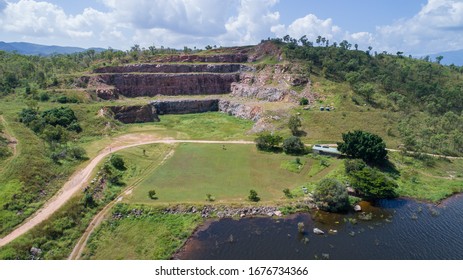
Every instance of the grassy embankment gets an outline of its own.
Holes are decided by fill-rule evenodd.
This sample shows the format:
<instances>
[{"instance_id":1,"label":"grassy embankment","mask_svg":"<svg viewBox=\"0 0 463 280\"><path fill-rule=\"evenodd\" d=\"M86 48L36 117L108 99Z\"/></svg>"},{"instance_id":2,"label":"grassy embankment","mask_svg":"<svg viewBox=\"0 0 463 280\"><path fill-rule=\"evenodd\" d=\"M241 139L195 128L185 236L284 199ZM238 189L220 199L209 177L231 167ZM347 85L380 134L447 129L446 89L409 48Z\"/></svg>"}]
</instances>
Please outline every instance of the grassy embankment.
<instances>
[{"instance_id":1,"label":"grassy embankment","mask_svg":"<svg viewBox=\"0 0 463 280\"><path fill-rule=\"evenodd\" d=\"M124 204L118 204L113 211L124 214L124 217L119 219L111 218L98 228L91 237L84 252L83 259L168 259L175 253L191 234L195 228L204 221L199 214L186 214L166 215L160 214L160 208L136 207L143 210L142 215L137 215L130 212L133 206Z\"/></svg>"}]
</instances>

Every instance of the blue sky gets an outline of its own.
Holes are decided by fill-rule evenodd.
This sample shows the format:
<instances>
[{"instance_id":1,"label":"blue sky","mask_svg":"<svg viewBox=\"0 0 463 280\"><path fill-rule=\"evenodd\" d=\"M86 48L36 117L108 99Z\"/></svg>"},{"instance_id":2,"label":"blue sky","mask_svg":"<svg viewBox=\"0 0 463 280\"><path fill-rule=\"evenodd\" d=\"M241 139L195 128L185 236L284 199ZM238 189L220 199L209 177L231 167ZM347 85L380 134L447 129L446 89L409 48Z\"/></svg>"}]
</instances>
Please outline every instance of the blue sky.
<instances>
[{"instance_id":1,"label":"blue sky","mask_svg":"<svg viewBox=\"0 0 463 280\"><path fill-rule=\"evenodd\" d=\"M8 42L15 41L24 41L43 44L68 45L84 47L111 47L119 49L127 49L136 44L146 47L151 45L181 48L185 46L203 48L206 44L227 46L254 44L268 37L281 37L288 34L295 38L305 35L312 41L320 34L332 42L346 40L363 48L371 46L378 51L386 50L390 52L403 51L409 54L420 55L463 48L463 0L276 0L81 0L77 1L43 0L0 0L0 40Z\"/></svg>"}]
</instances>

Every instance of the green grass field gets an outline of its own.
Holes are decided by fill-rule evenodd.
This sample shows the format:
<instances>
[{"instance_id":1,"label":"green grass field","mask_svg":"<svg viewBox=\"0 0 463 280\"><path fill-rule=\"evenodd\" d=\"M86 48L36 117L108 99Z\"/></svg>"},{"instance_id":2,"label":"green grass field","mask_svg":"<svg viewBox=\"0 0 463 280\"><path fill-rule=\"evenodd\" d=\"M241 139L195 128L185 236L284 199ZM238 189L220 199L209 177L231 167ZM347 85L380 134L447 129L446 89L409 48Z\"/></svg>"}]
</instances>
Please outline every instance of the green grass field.
<instances>
[{"instance_id":1,"label":"green grass field","mask_svg":"<svg viewBox=\"0 0 463 280\"><path fill-rule=\"evenodd\" d=\"M129 217L118 220L112 219L108 220L93 233L88 243L83 255L83 259L98 259L102 260L111 259L132 259L136 260L147 259L169 259L180 247L203 220L199 214L191 214L165 215L152 213L136 217Z\"/></svg>"},{"instance_id":2,"label":"green grass field","mask_svg":"<svg viewBox=\"0 0 463 280\"><path fill-rule=\"evenodd\" d=\"M217 203L245 203L250 189L255 189L261 198L263 203L283 199L284 197L282 190L286 188L294 189L318 178L309 176L310 170L319 163L311 157L304 157L304 166L299 173L289 171L281 165L296 157L283 154L274 154L257 151L254 145L225 145L225 151L221 145L211 144L195 144L187 143L179 145L171 159L154 171L151 175L146 177L133 192L131 203L204 203L208 193L215 197ZM153 189L157 192L158 200L153 200L148 197L148 191ZM332 170L338 166L334 164L327 170Z\"/></svg>"}]
</instances>

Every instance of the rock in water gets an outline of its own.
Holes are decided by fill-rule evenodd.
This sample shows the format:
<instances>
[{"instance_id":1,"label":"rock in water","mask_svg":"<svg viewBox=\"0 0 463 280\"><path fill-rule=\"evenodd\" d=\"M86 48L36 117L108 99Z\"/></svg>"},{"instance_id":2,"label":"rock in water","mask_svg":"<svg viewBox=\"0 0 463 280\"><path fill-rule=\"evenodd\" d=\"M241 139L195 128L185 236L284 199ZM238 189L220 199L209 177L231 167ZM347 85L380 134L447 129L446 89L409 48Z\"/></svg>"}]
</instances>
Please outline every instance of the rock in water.
<instances>
[{"instance_id":1,"label":"rock in water","mask_svg":"<svg viewBox=\"0 0 463 280\"><path fill-rule=\"evenodd\" d=\"M323 231L317 228L314 228L313 231L313 233L318 235L322 235L325 233Z\"/></svg>"},{"instance_id":2,"label":"rock in water","mask_svg":"<svg viewBox=\"0 0 463 280\"><path fill-rule=\"evenodd\" d=\"M354 211L358 212L362 211L362 210L361 206L357 204L357 205L354 206Z\"/></svg>"}]
</instances>

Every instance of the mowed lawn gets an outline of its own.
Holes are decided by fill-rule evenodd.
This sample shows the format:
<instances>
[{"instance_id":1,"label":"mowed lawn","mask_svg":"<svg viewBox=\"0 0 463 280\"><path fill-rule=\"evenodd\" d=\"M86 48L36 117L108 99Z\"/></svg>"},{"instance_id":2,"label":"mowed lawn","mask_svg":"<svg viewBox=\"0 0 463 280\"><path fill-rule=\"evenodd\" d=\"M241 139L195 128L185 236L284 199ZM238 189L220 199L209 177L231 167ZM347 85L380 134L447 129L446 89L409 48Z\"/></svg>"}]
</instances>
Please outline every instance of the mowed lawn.
<instances>
[{"instance_id":1,"label":"mowed lawn","mask_svg":"<svg viewBox=\"0 0 463 280\"><path fill-rule=\"evenodd\" d=\"M286 188L293 189L304 184L310 179L309 175L312 159L304 157L303 161L307 161L300 173L291 172L281 167L282 163L296 158L296 157L283 154L266 153L258 151L254 145L227 144L224 150L222 144L198 144L186 143L179 145L170 159L148 176L136 187L131 198L131 202L138 203L162 203L205 202L208 193L215 197L216 202L246 202L250 189L255 189L263 202L280 199L284 197L282 190ZM148 197L148 190L155 190L158 198L157 200L153 200Z\"/></svg>"}]
</instances>

